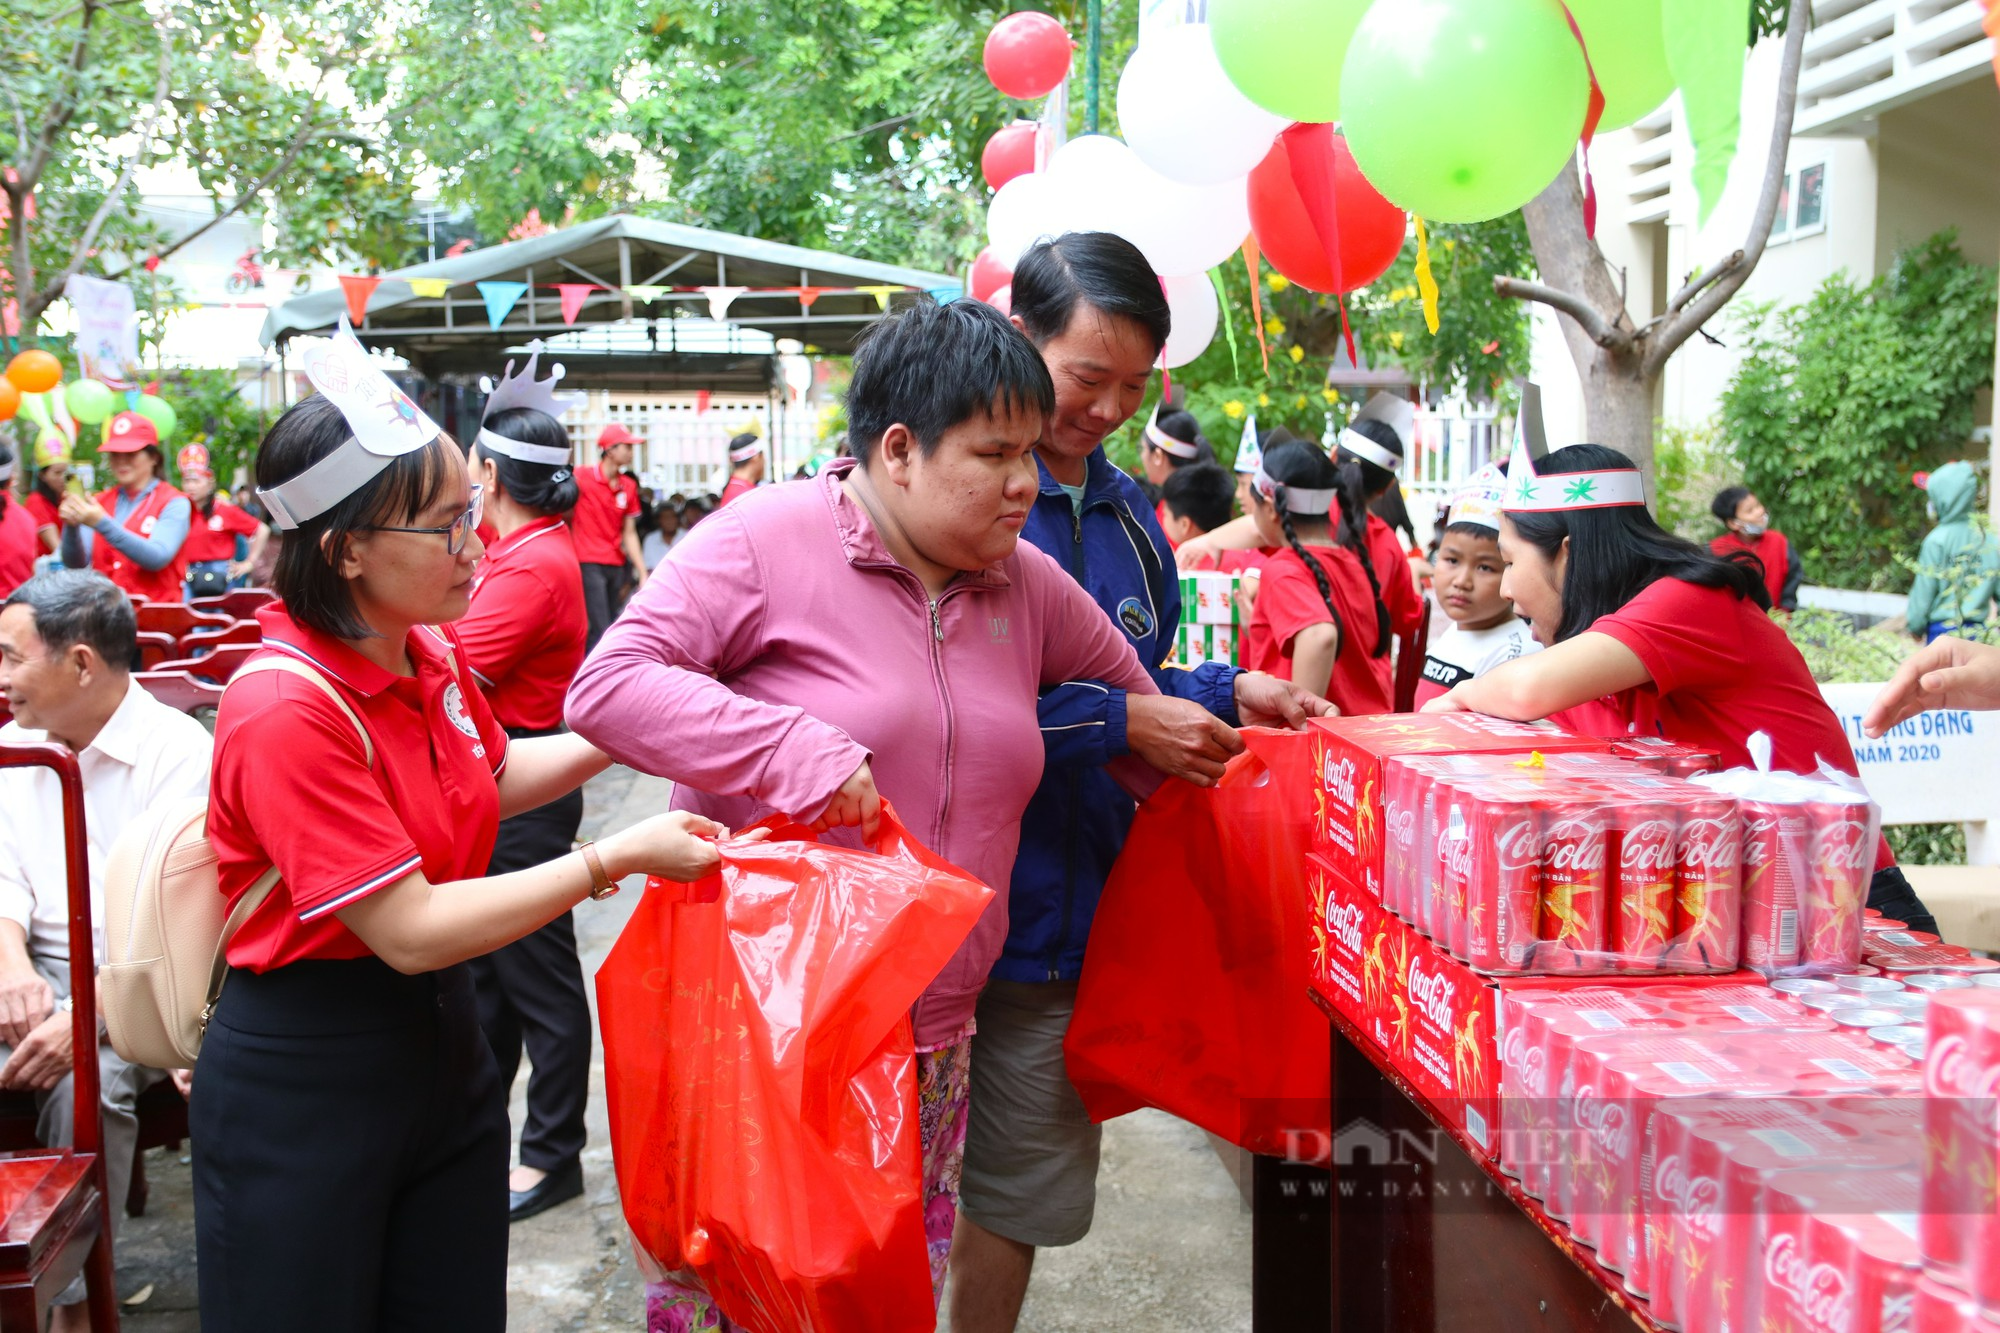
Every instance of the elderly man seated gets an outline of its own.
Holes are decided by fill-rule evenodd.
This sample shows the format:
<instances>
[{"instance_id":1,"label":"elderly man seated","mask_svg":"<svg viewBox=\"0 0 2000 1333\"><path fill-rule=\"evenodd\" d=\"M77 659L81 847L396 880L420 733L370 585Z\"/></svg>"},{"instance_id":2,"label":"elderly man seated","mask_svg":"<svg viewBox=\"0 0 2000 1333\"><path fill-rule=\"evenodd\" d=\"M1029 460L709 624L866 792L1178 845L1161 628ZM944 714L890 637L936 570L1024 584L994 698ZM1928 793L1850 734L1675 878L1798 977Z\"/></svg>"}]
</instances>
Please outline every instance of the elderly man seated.
<instances>
[{"instance_id":1,"label":"elderly man seated","mask_svg":"<svg viewBox=\"0 0 2000 1333\"><path fill-rule=\"evenodd\" d=\"M125 594L97 572L45 572L22 585L0 605L0 682L15 719L0 731L0 742L53 741L77 754L84 790L93 919L101 961L103 920L101 877L109 851L129 822L156 802L207 797L211 738L197 721L154 700L127 670L136 650L136 617ZM72 1031L63 814L59 783L48 770L10 769L0 775L0 983L0 1088L35 1090L40 1100L39 1138L47 1146L68 1145L72 1134ZM106 1158L113 1217L121 1213L136 1150L136 1098L163 1073L129 1064L102 1041L99 1046ZM89 1328L80 1280L59 1297L52 1329Z\"/></svg>"}]
</instances>

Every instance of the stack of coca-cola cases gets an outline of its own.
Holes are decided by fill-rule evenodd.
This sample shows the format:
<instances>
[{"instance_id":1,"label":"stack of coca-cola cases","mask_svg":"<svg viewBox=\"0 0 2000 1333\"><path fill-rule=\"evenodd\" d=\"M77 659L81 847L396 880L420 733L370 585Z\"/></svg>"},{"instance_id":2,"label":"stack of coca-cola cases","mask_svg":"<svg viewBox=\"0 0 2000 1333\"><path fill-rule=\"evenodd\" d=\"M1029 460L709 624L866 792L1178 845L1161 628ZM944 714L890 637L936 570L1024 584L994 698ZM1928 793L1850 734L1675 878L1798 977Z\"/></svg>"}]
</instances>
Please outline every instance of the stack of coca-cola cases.
<instances>
[{"instance_id":1,"label":"stack of coca-cola cases","mask_svg":"<svg viewBox=\"0 0 2000 1333\"><path fill-rule=\"evenodd\" d=\"M1686 747L1621 744L1610 754L1400 756L1385 766L1383 905L1474 970L1491 976L1620 973L1727 973L1743 964L1769 975L1847 973L1861 964L1861 913L1875 859L1879 816L1865 796L1827 780L1782 774L1752 774L1751 795L1733 795L1711 752Z\"/></svg>"},{"instance_id":2,"label":"stack of coca-cola cases","mask_svg":"<svg viewBox=\"0 0 2000 1333\"><path fill-rule=\"evenodd\" d=\"M2000 965L1963 954L1945 968L1917 972L1885 966L1830 979L1782 978L1766 986L1729 983L1503 988L1501 1166L1649 1305L1655 1322L1674 1329L1871 1333L1889 1330L2000 1330L2000 1217L1994 1187L2000 1152ZM1869 939L1910 934L1898 923L1871 918Z\"/></svg>"}]
</instances>

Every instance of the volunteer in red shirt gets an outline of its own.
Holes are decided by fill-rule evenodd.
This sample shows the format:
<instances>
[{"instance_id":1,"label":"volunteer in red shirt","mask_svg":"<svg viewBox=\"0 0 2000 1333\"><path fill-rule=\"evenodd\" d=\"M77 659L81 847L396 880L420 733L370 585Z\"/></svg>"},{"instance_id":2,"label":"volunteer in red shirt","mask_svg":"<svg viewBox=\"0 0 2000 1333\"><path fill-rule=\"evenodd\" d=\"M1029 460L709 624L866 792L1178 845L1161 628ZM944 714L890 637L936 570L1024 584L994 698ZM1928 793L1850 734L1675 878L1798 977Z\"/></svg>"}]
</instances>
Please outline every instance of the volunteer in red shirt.
<instances>
[{"instance_id":1,"label":"volunteer in red shirt","mask_svg":"<svg viewBox=\"0 0 2000 1333\"><path fill-rule=\"evenodd\" d=\"M1354 487L1314 444L1294 440L1266 450L1252 484L1252 519L1267 544L1282 548L1265 562L1245 639L1244 667L1290 680L1336 704L1344 716L1391 712L1393 687L1386 616L1368 581L1360 519L1365 510Z\"/></svg>"},{"instance_id":2,"label":"volunteer in red shirt","mask_svg":"<svg viewBox=\"0 0 2000 1333\"><path fill-rule=\"evenodd\" d=\"M501 1333L506 1323L508 1125L504 1091L478 1021L466 961L528 934L634 873L691 881L715 867L717 824L682 813L657 816L533 868L487 876L499 819L543 806L607 766L603 754L571 735L509 742L441 624L464 616L482 547L474 534L481 500L460 452L346 333L334 340L302 340L307 372L319 392L285 412L261 444L257 496L284 535L273 581L282 601L259 611L268 658L301 670L244 668L228 686L219 711L207 827L222 891L234 911L271 869L276 881L226 944L231 973L207 1032L189 1115L203 1148L193 1167L202 1327L219 1330L443 1328Z\"/></svg>"},{"instance_id":3,"label":"volunteer in red shirt","mask_svg":"<svg viewBox=\"0 0 2000 1333\"><path fill-rule=\"evenodd\" d=\"M1470 710L1516 719L1551 718L1574 732L1605 736L1652 735L1717 750L1725 767L1749 767L1748 737L1761 730L1773 740L1772 766L1783 771L1814 772L1823 761L1851 774L1859 772L1847 734L1822 696L1797 648L1768 614L1768 594L1760 573L1748 564L1727 560L1660 529L1646 509L1640 475L1624 453L1587 443L1557 450L1535 465L1518 446L1510 466L1500 542L1507 569L1502 589L1546 649L1478 676L1426 705L1426 712ZM1868 904L1921 930L1933 930L1931 920L1883 842Z\"/></svg>"},{"instance_id":4,"label":"volunteer in red shirt","mask_svg":"<svg viewBox=\"0 0 2000 1333\"><path fill-rule=\"evenodd\" d=\"M486 517L496 533L473 584L470 611L453 628L469 668L510 739L563 735L563 698L585 655L587 624L581 572L566 519L578 496L569 443L551 387L559 376L535 382L532 358L526 374L504 379L489 398L470 463L474 480L484 489ZM571 914L564 912L531 934L471 962L481 1024L494 1053L503 1087L510 1087L524 1051L531 1067L518 1164L510 1180L510 1219L520 1220L581 1195L593 1029ZM559 858L573 846L583 813L583 793L578 790L502 821L486 873L497 876Z\"/></svg>"},{"instance_id":5,"label":"volunteer in red shirt","mask_svg":"<svg viewBox=\"0 0 2000 1333\"><path fill-rule=\"evenodd\" d=\"M1728 486L1717 494L1711 506L1713 515L1727 530L1710 542L1711 551L1726 557L1742 552L1757 558L1774 610L1796 611L1798 590L1803 580L1802 562L1784 535L1769 527L1769 514L1762 502L1747 487Z\"/></svg>"},{"instance_id":6,"label":"volunteer in red shirt","mask_svg":"<svg viewBox=\"0 0 2000 1333\"><path fill-rule=\"evenodd\" d=\"M117 413L100 451L116 485L91 498L66 494L58 509L64 526L60 547L63 565L73 568L94 567L136 601L177 602L184 600L185 544L190 529L191 507L186 496L163 480L164 462L155 423L135 411Z\"/></svg>"},{"instance_id":7,"label":"volunteer in red shirt","mask_svg":"<svg viewBox=\"0 0 2000 1333\"><path fill-rule=\"evenodd\" d=\"M755 431L748 431L731 438L728 452L731 472L717 503L719 508L752 491L765 478L767 467L767 446Z\"/></svg>"},{"instance_id":8,"label":"volunteer in red shirt","mask_svg":"<svg viewBox=\"0 0 2000 1333\"><path fill-rule=\"evenodd\" d=\"M35 562L40 552L35 521L21 502L14 497L12 484L17 465L12 450L0 443L0 600L4 598L33 576Z\"/></svg>"},{"instance_id":9,"label":"volunteer in red shirt","mask_svg":"<svg viewBox=\"0 0 2000 1333\"><path fill-rule=\"evenodd\" d=\"M637 437L620 424L606 426L598 438L599 463L576 472L579 493L571 521L576 551L581 565L588 621L588 647L593 647L623 606L629 574L634 592L647 578L637 527L640 504L637 481L624 471L631 463Z\"/></svg>"},{"instance_id":10,"label":"volunteer in red shirt","mask_svg":"<svg viewBox=\"0 0 2000 1333\"><path fill-rule=\"evenodd\" d=\"M219 496L207 448L197 443L184 446L176 457L184 491L192 507L191 529L182 553L188 564L188 591L190 596L216 596L226 591L231 580L249 572L268 537L268 528L242 509ZM236 558L238 536L251 542L245 558L239 562Z\"/></svg>"},{"instance_id":11,"label":"volunteer in red shirt","mask_svg":"<svg viewBox=\"0 0 2000 1333\"><path fill-rule=\"evenodd\" d=\"M36 525L40 554L54 554L58 549L61 527L59 510L70 473L70 462L63 438L53 433L47 433L37 443L34 454L40 459L34 485L24 503L29 515Z\"/></svg>"}]
</instances>

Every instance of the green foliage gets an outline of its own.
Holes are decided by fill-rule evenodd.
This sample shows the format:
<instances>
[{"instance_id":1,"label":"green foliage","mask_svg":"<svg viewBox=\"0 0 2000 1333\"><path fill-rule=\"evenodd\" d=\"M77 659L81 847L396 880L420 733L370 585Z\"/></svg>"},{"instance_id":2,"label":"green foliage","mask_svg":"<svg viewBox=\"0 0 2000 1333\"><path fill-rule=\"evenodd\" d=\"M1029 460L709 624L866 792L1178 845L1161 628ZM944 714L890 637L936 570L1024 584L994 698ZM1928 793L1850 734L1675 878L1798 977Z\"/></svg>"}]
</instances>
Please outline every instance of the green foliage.
<instances>
[{"instance_id":1,"label":"green foliage","mask_svg":"<svg viewBox=\"0 0 2000 1333\"><path fill-rule=\"evenodd\" d=\"M1850 616L1826 609L1802 606L1781 621L1794 645L1798 647L1817 683L1864 683L1886 681L1914 647L1913 641L1884 629L1857 630Z\"/></svg>"},{"instance_id":2,"label":"green foliage","mask_svg":"<svg viewBox=\"0 0 2000 1333\"><path fill-rule=\"evenodd\" d=\"M163 378L160 393L176 410L180 427L167 452L170 458L181 445L197 442L207 445L214 472L222 485L233 485L239 468L251 469L259 444L277 414L266 414L242 397L235 372L227 370L183 370L170 372Z\"/></svg>"},{"instance_id":3,"label":"green foliage","mask_svg":"<svg viewBox=\"0 0 2000 1333\"><path fill-rule=\"evenodd\" d=\"M1968 863L1964 825L1954 823L1889 826L1883 830L1899 865L1963 865Z\"/></svg>"},{"instance_id":4,"label":"green foliage","mask_svg":"<svg viewBox=\"0 0 2000 1333\"><path fill-rule=\"evenodd\" d=\"M1655 452L1656 519L1663 528L1704 545L1717 533L1710 507L1715 493L1735 482L1738 470L1717 421L1713 419L1694 425L1661 421L1656 435Z\"/></svg>"},{"instance_id":5,"label":"green foliage","mask_svg":"<svg viewBox=\"0 0 2000 1333\"><path fill-rule=\"evenodd\" d=\"M1960 255L1953 233L1945 232L1898 256L1889 273L1863 287L1841 274L1828 279L1809 301L1781 312L1754 305L1738 320L1744 358L1722 399L1721 425L1750 485L1795 546L1812 581L1867 590L1906 586L1908 577L1895 558L1914 552L1927 526L1923 495L1910 484L1912 475L1963 453L1970 435L1974 393L1991 380L1994 358L1996 271Z\"/></svg>"},{"instance_id":6,"label":"green foliage","mask_svg":"<svg viewBox=\"0 0 2000 1333\"><path fill-rule=\"evenodd\" d=\"M1400 364L1415 381L1438 391L1462 391L1473 400L1494 399L1515 377L1527 374L1530 365L1531 311L1526 303L1497 295L1492 288L1495 275L1534 278L1536 269L1523 217L1518 211L1488 222L1469 224L1434 224L1427 226L1432 270L1440 289L1439 331L1432 336L1425 325L1415 274L1416 245L1413 235L1388 273L1350 300L1350 312L1366 356L1375 364Z\"/></svg>"}]
</instances>

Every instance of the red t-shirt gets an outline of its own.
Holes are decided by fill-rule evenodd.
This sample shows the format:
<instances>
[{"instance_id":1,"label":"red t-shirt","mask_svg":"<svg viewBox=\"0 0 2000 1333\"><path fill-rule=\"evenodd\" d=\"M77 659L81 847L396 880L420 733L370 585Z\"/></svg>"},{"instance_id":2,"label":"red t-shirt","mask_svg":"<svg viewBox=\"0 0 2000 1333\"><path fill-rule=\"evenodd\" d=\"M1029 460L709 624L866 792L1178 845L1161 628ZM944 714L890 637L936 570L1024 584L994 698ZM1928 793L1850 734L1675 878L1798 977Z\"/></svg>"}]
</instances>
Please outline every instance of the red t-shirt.
<instances>
[{"instance_id":1,"label":"red t-shirt","mask_svg":"<svg viewBox=\"0 0 2000 1333\"><path fill-rule=\"evenodd\" d=\"M622 545L625 522L636 519L639 508L638 483L630 475L620 474L614 481L607 481L601 467L591 466L575 472L579 488L578 500L570 519L577 558L584 563L621 566L629 563Z\"/></svg>"},{"instance_id":2,"label":"red t-shirt","mask_svg":"<svg viewBox=\"0 0 2000 1333\"><path fill-rule=\"evenodd\" d=\"M57 505L49 500L37 489L30 492L24 503L28 512L38 531L44 527L54 527L59 531L62 525Z\"/></svg>"},{"instance_id":3,"label":"red t-shirt","mask_svg":"<svg viewBox=\"0 0 2000 1333\"><path fill-rule=\"evenodd\" d=\"M565 694L586 653L587 621L580 569L569 530L559 517L544 517L530 523L488 546L479 568L468 613L452 627L467 664L486 693L495 717L504 727L548 730L562 723Z\"/></svg>"},{"instance_id":4,"label":"red t-shirt","mask_svg":"<svg viewBox=\"0 0 2000 1333\"><path fill-rule=\"evenodd\" d=\"M192 513L189 535L182 549L182 555L189 563L235 559L235 535L254 538L259 525L256 519L240 508L224 500L216 499L213 503L212 512L205 517L197 505Z\"/></svg>"},{"instance_id":5,"label":"red t-shirt","mask_svg":"<svg viewBox=\"0 0 2000 1333\"><path fill-rule=\"evenodd\" d=\"M1394 530L1381 518L1371 512L1364 537L1381 587L1383 601L1388 611L1391 633L1398 637L1413 633L1427 612L1425 601L1417 589L1406 554Z\"/></svg>"},{"instance_id":6,"label":"red t-shirt","mask_svg":"<svg viewBox=\"0 0 2000 1333\"><path fill-rule=\"evenodd\" d=\"M1347 716L1388 713L1393 707L1391 658L1370 656L1378 638L1374 597L1358 557L1343 547L1307 546L1307 550L1325 571L1342 632L1327 695ZM1286 547L1266 561L1244 645L1244 666L1290 680L1293 672L1292 647L1297 634L1309 626L1334 622L1312 574L1293 550Z\"/></svg>"},{"instance_id":7,"label":"red t-shirt","mask_svg":"<svg viewBox=\"0 0 2000 1333\"><path fill-rule=\"evenodd\" d=\"M1789 553L1787 540L1781 533L1767 529L1755 543L1746 542L1734 532L1727 532L1711 541L1712 552L1727 557L1737 552L1746 552L1756 557L1762 565L1765 584L1774 608L1778 605L1788 573Z\"/></svg>"},{"instance_id":8,"label":"red t-shirt","mask_svg":"<svg viewBox=\"0 0 2000 1333\"><path fill-rule=\"evenodd\" d=\"M755 483L745 478L732 476L727 481L718 499L718 508L728 504L734 500L753 491L755 487Z\"/></svg>"},{"instance_id":9,"label":"red t-shirt","mask_svg":"<svg viewBox=\"0 0 2000 1333\"><path fill-rule=\"evenodd\" d=\"M497 778L505 766L507 741L476 684L453 671L451 641L435 627L412 629L407 647L417 675L400 678L337 639L295 624L278 604L258 610L267 650L292 654L318 668L366 725L375 748L372 768L352 724L313 682L279 671L239 676L226 690L218 713L207 834L217 854L220 888L231 907L271 865L282 876L263 904L246 920L226 950L230 965L260 972L302 960L368 957L369 948L337 919L338 910L420 869L433 884L485 875L498 825Z\"/></svg>"},{"instance_id":10,"label":"red t-shirt","mask_svg":"<svg viewBox=\"0 0 2000 1333\"><path fill-rule=\"evenodd\" d=\"M4 598L32 577L35 560L42 554L35 521L21 503L10 495L0 499L0 543L0 598Z\"/></svg>"}]
</instances>

